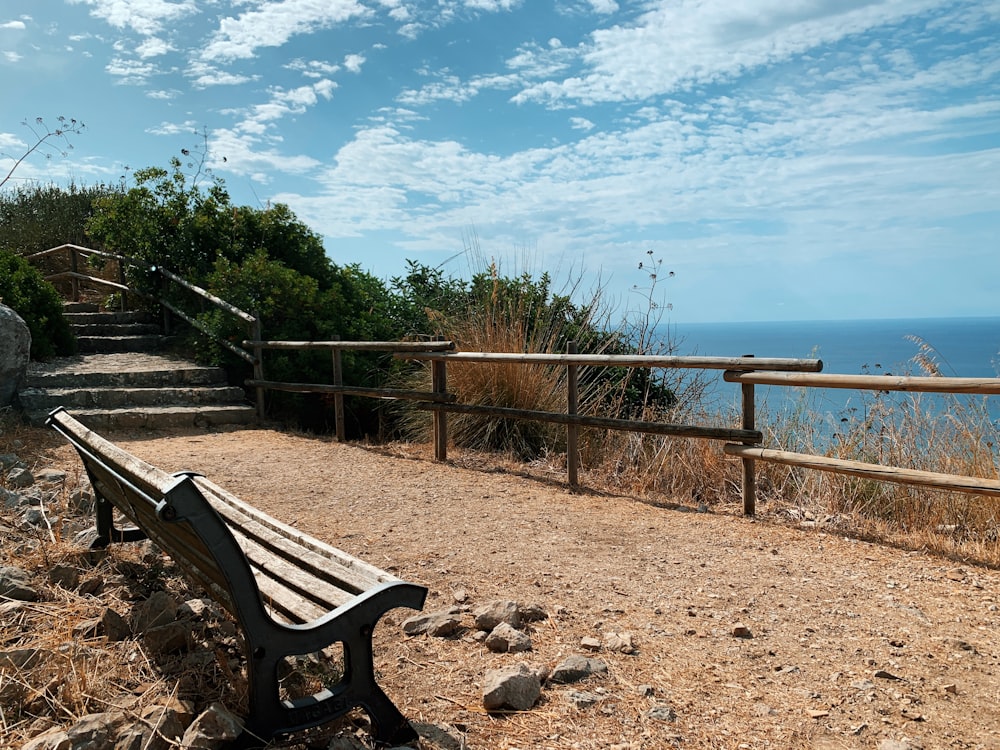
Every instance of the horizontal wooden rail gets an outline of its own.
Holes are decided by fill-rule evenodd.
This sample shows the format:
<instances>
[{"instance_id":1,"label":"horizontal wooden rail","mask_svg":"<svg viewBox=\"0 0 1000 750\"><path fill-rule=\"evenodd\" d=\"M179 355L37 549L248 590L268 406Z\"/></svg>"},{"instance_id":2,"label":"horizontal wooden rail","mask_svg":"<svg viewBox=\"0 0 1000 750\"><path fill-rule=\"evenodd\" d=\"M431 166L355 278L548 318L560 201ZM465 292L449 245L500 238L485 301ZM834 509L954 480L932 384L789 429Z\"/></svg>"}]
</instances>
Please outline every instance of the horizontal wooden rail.
<instances>
[{"instance_id":1,"label":"horizontal wooden rail","mask_svg":"<svg viewBox=\"0 0 1000 750\"><path fill-rule=\"evenodd\" d=\"M724 453L746 459L767 461L835 473L845 474L901 484L915 485L972 494L987 495L1000 497L1000 481L988 479L884 466L856 461L817 456L780 450L729 444L724 446Z\"/></svg>"},{"instance_id":2,"label":"horizontal wooden rail","mask_svg":"<svg viewBox=\"0 0 1000 750\"><path fill-rule=\"evenodd\" d=\"M243 345L249 347L257 347L261 349L320 350L341 351L349 350L354 351L413 352L427 352L448 351L455 348L454 342L448 341L421 342L339 341L264 341L244 340Z\"/></svg>"},{"instance_id":3,"label":"horizontal wooden rail","mask_svg":"<svg viewBox=\"0 0 1000 750\"><path fill-rule=\"evenodd\" d=\"M448 412L485 415L505 418L520 419L597 428L629 431L689 438L698 438L720 440L735 440L757 443L761 442L763 438L761 431L672 424L565 414L553 412L463 404L450 404L437 406L416 404L420 408Z\"/></svg>"},{"instance_id":4,"label":"horizontal wooden rail","mask_svg":"<svg viewBox=\"0 0 1000 750\"><path fill-rule=\"evenodd\" d=\"M231 304L202 288L185 280L185 279L162 267L155 266L152 268L166 278L178 284L184 288L202 297L218 307L248 323L252 324L257 322L257 318Z\"/></svg>"},{"instance_id":5,"label":"horizontal wooden rail","mask_svg":"<svg viewBox=\"0 0 1000 750\"><path fill-rule=\"evenodd\" d=\"M126 285L104 279L83 274L71 271L66 271L49 275L44 277L46 281L60 280L65 279L74 279L91 282L95 284L113 288L132 293L136 293Z\"/></svg>"},{"instance_id":6,"label":"horizontal wooden rail","mask_svg":"<svg viewBox=\"0 0 1000 750\"><path fill-rule=\"evenodd\" d=\"M396 399L420 401L428 401L445 404L453 402L456 398L455 394L441 394L416 390L321 384L299 383L260 380L246 380L245 385L287 392L310 393L323 393L351 395L389 399Z\"/></svg>"},{"instance_id":7,"label":"horizontal wooden rail","mask_svg":"<svg viewBox=\"0 0 1000 750\"><path fill-rule=\"evenodd\" d=\"M1000 394L1000 378L976 378L838 374L795 372L738 372L726 371L723 376L726 382L747 384L873 390L878 391L893 391L992 395Z\"/></svg>"},{"instance_id":8,"label":"horizontal wooden rail","mask_svg":"<svg viewBox=\"0 0 1000 750\"><path fill-rule=\"evenodd\" d=\"M226 340L216 336L209 328L195 318L186 314L186 313L164 299L160 299L160 304L165 308L175 315L212 338L216 343L232 352L237 356L251 364L257 364L257 358L252 354Z\"/></svg>"},{"instance_id":9,"label":"horizontal wooden rail","mask_svg":"<svg viewBox=\"0 0 1000 750\"><path fill-rule=\"evenodd\" d=\"M452 353L441 353L409 354L404 358L426 360L442 359L446 361L487 363L508 362L524 364L674 368L729 370L755 370L820 372L824 364L818 359L678 356L641 355L546 354L518 353L456 352Z\"/></svg>"}]
</instances>

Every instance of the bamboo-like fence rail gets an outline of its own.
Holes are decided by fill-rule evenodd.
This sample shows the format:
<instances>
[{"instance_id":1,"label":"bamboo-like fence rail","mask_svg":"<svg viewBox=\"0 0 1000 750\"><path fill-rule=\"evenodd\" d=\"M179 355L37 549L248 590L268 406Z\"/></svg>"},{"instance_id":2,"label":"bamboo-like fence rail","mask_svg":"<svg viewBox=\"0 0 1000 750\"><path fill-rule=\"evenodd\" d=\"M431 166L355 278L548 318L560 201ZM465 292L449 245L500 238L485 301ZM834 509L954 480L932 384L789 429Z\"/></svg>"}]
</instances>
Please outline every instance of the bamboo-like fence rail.
<instances>
[{"instance_id":1,"label":"bamboo-like fence rail","mask_svg":"<svg viewBox=\"0 0 1000 750\"><path fill-rule=\"evenodd\" d=\"M489 417L532 420L566 425L567 435L567 473L570 486L578 485L579 464L578 429L584 427L724 441L723 452L742 461L744 514L752 517L756 509L755 461L763 461L890 482L967 493L1000 497L1000 479L962 476L832 458L762 447L763 435L755 426L755 385L953 394L1000 395L1000 378L975 378L851 375L822 372L822 360L781 358L579 354L571 341L566 354L458 352L450 341L401 342L397 341L264 341L259 317L249 314L165 269L140 261L67 243L28 257L36 261L67 252L69 269L46 275L47 280L70 281L73 299L79 301L81 285L90 284L120 291L123 310L129 293L147 296L127 285L124 267L134 263L160 275L164 284L177 284L248 325L250 336L241 346L213 338L253 367L253 377L245 383L256 390L257 415L264 416L264 391L333 394L337 439L345 440L344 395L411 401L433 412L433 437L436 459L447 460L447 414L453 413L477 414ZM723 370L723 381L740 384L742 413L739 428L730 428L621 419L579 414L578 370L582 367L633 367ZM457 403L456 395L447 391L447 362L477 364L508 363L567 367L567 410L560 413ZM429 361L432 372L432 389L428 392L409 389L365 387L343 383L341 352L346 351L379 351L410 360ZM277 382L264 377L263 350L330 350L334 384ZM117 281L82 273L80 263L93 255L117 262ZM163 308L165 330L169 330L170 313L211 336L205 326L166 299L165 293L153 299Z\"/></svg>"}]
</instances>

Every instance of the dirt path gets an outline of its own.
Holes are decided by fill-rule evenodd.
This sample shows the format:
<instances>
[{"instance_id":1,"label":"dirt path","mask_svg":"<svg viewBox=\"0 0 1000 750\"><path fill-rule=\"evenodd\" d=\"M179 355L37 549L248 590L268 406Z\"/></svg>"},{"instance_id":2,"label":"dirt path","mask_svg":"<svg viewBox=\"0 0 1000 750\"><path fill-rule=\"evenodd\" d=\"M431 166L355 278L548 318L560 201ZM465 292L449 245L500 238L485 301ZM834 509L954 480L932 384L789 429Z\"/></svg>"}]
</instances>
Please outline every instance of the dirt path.
<instances>
[{"instance_id":1,"label":"dirt path","mask_svg":"<svg viewBox=\"0 0 1000 750\"><path fill-rule=\"evenodd\" d=\"M167 436L112 436L117 443L169 471L194 469L273 515L431 590L426 610L444 609L460 599L472 606L499 598L541 604L551 616L532 630L533 652L494 655L465 634L449 639L400 637L401 609L378 630L381 681L405 714L417 722L449 727L456 740L423 741L423 747L476 748L849 748L910 747L1000 748L1000 572L957 565L941 558L723 514L683 512L654 507L631 498L569 493L557 477L551 481L434 462L423 454L410 457L263 429ZM599 651L610 672L575 686L547 686L534 710L504 717L483 713L480 687L485 671L521 661L552 666L567 655L583 652L581 638L631 632L638 650L632 655ZM577 708L571 692L587 690L600 698L594 706ZM51 455L64 469L75 466L71 450L61 446ZM733 636L738 625L748 629L749 637Z\"/></svg>"}]
</instances>

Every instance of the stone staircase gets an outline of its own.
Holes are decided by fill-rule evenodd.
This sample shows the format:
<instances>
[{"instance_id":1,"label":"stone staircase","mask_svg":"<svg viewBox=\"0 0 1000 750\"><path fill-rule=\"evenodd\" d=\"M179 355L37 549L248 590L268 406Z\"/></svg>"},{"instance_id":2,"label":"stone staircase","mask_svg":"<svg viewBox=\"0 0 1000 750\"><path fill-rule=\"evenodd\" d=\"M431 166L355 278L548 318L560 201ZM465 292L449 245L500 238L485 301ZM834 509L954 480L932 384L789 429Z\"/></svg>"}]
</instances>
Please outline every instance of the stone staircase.
<instances>
[{"instance_id":1,"label":"stone staircase","mask_svg":"<svg viewBox=\"0 0 1000 750\"><path fill-rule=\"evenodd\" d=\"M42 424L50 411L62 405L89 427L96 430L149 428L156 429L245 424L256 421L255 408L247 403L243 389L227 385L223 368L201 366L163 350L166 340L151 317L143 313L100 312L95 304L66 303L66 316L77 335L79 354L42 363L31 362L26 384L19 394L20 406L32 424Z\"/></svg>"}]
</instances>

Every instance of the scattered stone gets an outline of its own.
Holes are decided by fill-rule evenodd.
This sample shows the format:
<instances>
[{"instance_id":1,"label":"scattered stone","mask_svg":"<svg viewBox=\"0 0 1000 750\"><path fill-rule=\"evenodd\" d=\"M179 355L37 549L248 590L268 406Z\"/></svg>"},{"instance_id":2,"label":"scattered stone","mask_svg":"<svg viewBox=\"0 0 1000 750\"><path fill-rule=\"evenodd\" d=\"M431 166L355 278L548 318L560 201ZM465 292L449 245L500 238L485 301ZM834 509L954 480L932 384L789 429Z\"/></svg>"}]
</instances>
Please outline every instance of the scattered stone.
<instances>
[{"instance_id":1,"label":"scattered stone","mask_svg":"<svg viewBox=\"0 0 1000 750\"><path fill-rule=\"evenodd\" d=\"M120 734L115 745L115 750L169 750L180 745L181 739L192 719L190 707L180 701L174 700L171 705L159 705L149 706L142 711L139 722L133 725Z\"/></svg>"},{"instance_id":2,"label":"scattered stone","mask_svg":"<svg viewBox=\"0 0 1000 750\"><path fill-rule=\"evenodd\" d=\"M451 608L447 610L425 613L406 619L402 624L402 629L404 633L411 636L415 635L426 634L433 637L447 637L453 635L461 629L462 618L456 608Z\"/></svg>"},{"instance_id":3,"label":"scattered stone","mask_svg":"<svg viewBox=\"0 0 1000 750\"><path fill-rule=\"evenodd\" d=\"M14 669L18 670L31 669L35 667L43 661L47 657L48 653L42 650L35 648L28 648L26 649L18 649L4 652L0 652L0 670L6 669Z\"/></svg>"},{"instance_id":4,"label":"scattered stone","mask_svg":"<svg viewBox=\"0 0 1000 750\"><path fill-rule=\"evenodd\" d=\"M6 454L0 454L0 470L7 471L12 468L17 467L25 468L28 465L24 462L15 454L8 453Z\"/></svg>"},{"instance_id":5,"label":"scattered stone","mask_svg":"<svg viewBox=\"0 0 1000 750\"><path fill-rule=\"evenodd\" d=\"M519 608L521 619L525 622L533 622L546 620L549 616L546 610L540 604L527 604Z\"/></svg>"},{"instance_id":6,"label":"scattered stone","mask_svg":"<svg viewBox=\"0 0 1000 750\"><path fill-rule=\"evenodd\" d=\"M613 652L631 655L636 653L637 650L634 642L634 638L632 632L625 632L619 633L609 632L604 634L602 645L606 649Z\"/></svg>"},{"instance_id":7,"label":"scattered stone","mask_svg":"<svg viewBox=\"0 0 1000 750\"><path fill-rule=\"evenodd\" d=\"M851 683L851 687L859 691L866 691L870 690L875 689L876 685L869 680L859 680Z\"/></svg>"},{"instance_id":8,"label":"scattered stone","mask_svg":"<svg viewBox=\"0 0 1000 750\"><path fill-rule=\"evenodd\" d=\"M654 686L650 685L640 685L635 687L635 692L644 697L653 697L655 694L655 690Z\"/></svg>"},{"instance_id":9,"label":"scattered stone","mask_svg":"<svg viewBox=\"0 0 1000 750\"><path fill-rule=\"evenodd\" d=\"M214 702L201 714L194 720L184 733L179 746L193 750L220 750L228 743L236 739L243 731L242 722L220 703Z\"/></svg>"},{"instance_id":10,"label":"scattered stone","mask_svg":"<svg viewBox=\"0 0 1000 750\"><path fill-rule=\"evenodd\" d=\"M506 709L521 711L530 709L541 695L541 683L537 674L524 663L486 672L483 683L483 704L487 711Z\"/></svg>"},{"instance_id":11,"label":"scattered stone","mask_svg":"<svg viewBox=\"0 0 1000 750\"><path fill-rule=\"evenodd\" d=\"M329 745L325 746L325 750L367 750L367 748L360 740L355 737L350 735L334 737Z\"/></svg>"},{"instance_id":12,"label":"scattered stone","mask_svg":"<svg viewBox=\"0 0 1000 750\"><path fill-rule=\"evenodd\" d=\"M36 601L40 598L37 590L30 585L30 576L28 572L20 568L11 566L0 567L0 596L21 601Z\"/></svg>"},{"instance_id":13,"label":"scattered stone","mask_svg":"<svg viewBox=\"0 0 1000 750\"><path fill-rule=\"evenodd\" d=\"M35 479L31 472L27 468L15 467L8 472L6 479L8 486L17 489L23 489L31 486L35 483Z\"/></svg>"},{"instance_id":14,"label":"scattered stone","mask_svg":"<svg viewBox=\"0 0 1000 750\"><path fill-rule=\"evenodd\" d=\"M458 604L464 604L468 599L468 594L465 588L457 588L452 590L452 597L454 602Z\"/></svg>"},{"instance_id":15,"label":"scattered stone","mask_svg":"<svg viewBox=\"0 0 1000 750\"><path fill-rule=\"evenodd\" d=\"M878 670L872 675L876 678L890 680L899 680L903 678L884 670Z\"/></svg>"},{"instance_id":16,"label":"scattered stone","mask_svg":"<svg viewBox=\"0 0 1000 750\"><path fill-rule=\"evenodd\" d=\"M579 691L572 691L567 694L567 699L578 709L585 709L593 706L605 698L594 693Z\"/></svg>"},{"instance_id":17,"label":"scattered stone","mask_svg":"<svg viewBox=\"0 0 1000 750\"><path fill-rule=\"evenodd\" d=\"M133 632L140 633L176 621L178 606L173 597L165 591L156 591L133 612Z\"/></svg>"},{"instance_id":18,"label":"scattered stone","mask_svg":"<svg viewBox=\"0 0 1000 750\"><path fill-rule=\"evenodd\" d=\"M130 636L131 632L125 619L114 610L110 608L106 608L100 620L103 633L108 640L116 642L124 640Z\"/></svg>"},{"instance_id":19,"label":"scattered stone","mask_svg":"<svg viewBox=\"0 0 1000 750\"><path fill-rule=\"evenodd\" d=\"M513 653L529 651L532 649L532 642L528 634L514 628L505 622L501 622L491 631L485 640L485 644L488 649L495 653L509 652Z\"/></svg>"},{"instance_id":20,"label":"scattered stone","mask_svg":"<svg viewBox=\"0 0 1000 750\"><path fill-rule=\"evenodd\" d=\"M555 667L549 677L550 681L563 684L578 682L595 674L605 674L608 670L607 665L601 660L580 655L573 655L566 658Z\"/></svg>"},{"instance_id":21,"label":"scattered stone","mask_svg":"<svg viewBox=\"0 0 1000 750\"><path fill-rule=\"evenodd\" d=\"M23 745L20 750L73 750L73 744L67 732L61 728L53 728L35 737Z\"/></svg>"},{"instance_id":22,"label":"scattered stone","mask_svg":"<svg viewBox=\"0 0 1000 750\"><path fill-rule=\"evenodd\" d=\"M522 619L520 610L516 602L507 600L494 600L472 610L476 629L489 632L502 622L506 623L515 628L520 628Z\"/></svg>"},{"instance_id":23,"label":"scattered stone","mask_svg":"<svg viewBox=\"0 0 1000 750\"><path fill-rule=\"evenodd\" d=\"M143 641L146 647L155 654L168 654L187 650L189 643L189 628L183 623L177 621L149 629L143 632Z\"/></svg>"},{"instance_id":24,"label":"scattered stone","mask_svg":"<svg viewBox=\"0 0 1000 750\"><path fill-rule=\"evenodd\" d=\"M52 567L49 572L49 580L52 584L68 590L75 589L79 583L79 571L75 566L58 564Z\"/></svg>"},{"instance_id":25,"label":"scattered stone","mask_svg":"<svg viewBox=\"0 0 1000 750\"><path fill-rule=\"evenodd\" d=\"M816 719L823 718L829 716L829 711L825 710L808 710L808 714L811 718Z\"/></svg>"},{"instance_id":26,"label":"scattered stone","mask_svg":"<svg viewBox=\"0 0 1000 750\"><path fill-rule=\"evenodd\" d=\"M770 706L762 702L757 702L754 706L754 713L759 716L763 717L776 715L776 710Z\"/></svg>"},{"instance_id":27,"label":"scattered stone","mask_svg":"<svg viewBox=\"0 0 1000 750\"><path fill-rule=\"evenodd\" d=\"M24 505L22 496L15 492L0 487L0 502L6 509L11 509Z\"/></svg>"},{"instance_id":28,"label":"scattered stone","mask_svg":"<svg viewBox=\"0 0 1000 750\"><path fill-rule=\"evenodd\" d=\"M751 639L753 636L749 628L745 625L740 623L733 626L732 633L733 637L745 639Z\"/></svg>"},{"instance_id":29,"label":"scattered stone","mask_svg":"<svg viewBox=\"0 0 1000 750\"><path fill-rule=\"evenodd\" d=\"M61 484L65 482L67 475L65 471L52 468L47 468L41 470L35 477L36 481L48 484Z\"/></svg>"},{"instance_id":30,"label":"scattered stone","mask_svg":"<svg viewBox=\"0 0 1000 750\"><path fill-rule=\"evenodd\" d=\"M177 618L202 620L217 619L221 619L221 612L217 605L210 599L200 598L194 598L186 601L180 604L177 610Z\"/></svg>"},{"instance_id":31,"label":"scattered stone","mask_svg":"<svg viewBox=\"0 0 1000 750\"><path fill-rule=\"evenodd\" d=\"M601 650L601 641L594 637L587 636L581 639L581 647L587 650L596 652Z\"/></svg>"},{"instance_id":32,"label":"scattered stone","mask_svg":"<svg viewBox=\"0 0 1000 750\"><path fill-rule=\"evenodd\" d=\"M69 727L66 731L73 750L83 750L87 748L109 748L114 747L116 737L126 723L126 715L122 712L106 712L85 716Z\"/></svg>"},{"instance_id":33,"label":"scattered stone","mask_svg":"<svg viewBox=\"0 0 1000 750\"><path fill-rule=\"evenodd\" d=\"M957 694L958 690L957 685L953 683L949 683L942 686L943 691L950 694Z\"/></svg>"},{"instance_id":34,"label":"scattered stone","mask_svg":"<svg viewBox=\"0 0 1000 750\"><path fill-rule=\"evenodd\" d=\"M908 741L904 739L900 740L884 739L878 744L878 750L915 750L914 746Z\"/></svg>"},{"instance_id":35,"label":"scattered stone","mask_svg":"<svg viewBox=\"0 0 1000 750\"><path fill-rule=\"evenodd\" d=\"M668 722L672 722L676 721L677 717L676 711L672 707L664 705L658 705L648 710L644 715L648 718L660 721Z\"/></svg>"}]
</instances>

